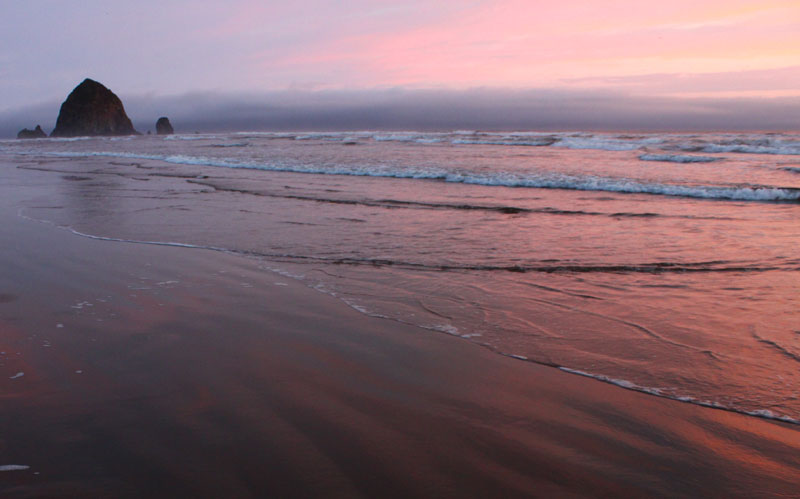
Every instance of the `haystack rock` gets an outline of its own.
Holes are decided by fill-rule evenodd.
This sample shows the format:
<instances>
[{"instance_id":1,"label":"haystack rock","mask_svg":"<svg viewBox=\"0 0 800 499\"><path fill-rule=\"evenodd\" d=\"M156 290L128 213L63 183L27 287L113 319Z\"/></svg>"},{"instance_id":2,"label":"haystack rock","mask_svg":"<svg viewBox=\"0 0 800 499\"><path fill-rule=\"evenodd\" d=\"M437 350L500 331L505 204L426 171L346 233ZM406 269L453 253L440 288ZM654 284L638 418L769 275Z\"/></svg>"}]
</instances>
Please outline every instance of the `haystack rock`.
<instances>
[{"instance_id":1,"label":"haystack rock","mask_svg":"<svg viewBox=\"0 0 800 499\"><path fill-rule=\"evenodd\" d=\"M30 130L26 128L18 132L17 137L19 139L25 139L46 138L47 136L46 134L38 124L34 130Z\"/></svg>"},{"instance_id":2,"label":"haystack rock","mask_svg":"<svg viewBox=\"0 0 800 499\"><path fill-rule=\"evenodd\" d=\"M167 117L160 117L157 121L155 126L157 135L170 135L174 133L172 125Z\"/></svg>"},{"instance_id":3,"label":"haystack rock","mask_svg":"<svg viewBox=\"0 0 800 499\"><path fill-rule=\"evenodd\" d=\"M62 105L60 111L55 128L50 137L103 136L138 135L124 109L122 102L116 95L103 85L93 80L87 78L72 91Z\"/></svg>"}]
</instances>

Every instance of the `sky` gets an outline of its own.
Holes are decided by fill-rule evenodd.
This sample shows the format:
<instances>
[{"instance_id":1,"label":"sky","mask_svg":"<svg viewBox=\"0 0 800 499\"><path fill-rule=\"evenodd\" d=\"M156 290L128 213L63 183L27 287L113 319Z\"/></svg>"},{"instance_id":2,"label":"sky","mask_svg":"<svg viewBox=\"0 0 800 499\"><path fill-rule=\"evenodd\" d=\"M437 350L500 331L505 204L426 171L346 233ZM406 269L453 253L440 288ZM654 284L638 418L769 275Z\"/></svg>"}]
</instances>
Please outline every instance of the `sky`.
<instances>
[{"instance_id":1,"label":"sky","mask_svg":"<svg viewBox=\"0 0 800 499\"><path fill-rule=\"evenodd\" d=\"M800 129L800 0L547 0L403 0L339 0L273 1L141 0L134 2L36 0L0 0L0 135L41 120L44 128L54 125L59 104L85 76L100 81L120 96L137 127L151 127L158 115L171 113L190 127L220 128L332 128L397 127L442 128L465 126L507 128L689 128Z\"/></svg>"}]
</instances>

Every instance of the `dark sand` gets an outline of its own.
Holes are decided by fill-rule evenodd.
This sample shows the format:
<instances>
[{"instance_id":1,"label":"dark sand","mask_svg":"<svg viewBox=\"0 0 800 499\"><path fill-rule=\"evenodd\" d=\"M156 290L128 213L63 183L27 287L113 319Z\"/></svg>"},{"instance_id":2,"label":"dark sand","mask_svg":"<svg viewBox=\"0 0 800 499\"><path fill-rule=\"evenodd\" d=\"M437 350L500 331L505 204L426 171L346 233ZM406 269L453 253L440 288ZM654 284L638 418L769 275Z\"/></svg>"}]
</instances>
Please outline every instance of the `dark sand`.
<instances>
[{"instance_id":1,"label":"dark sand","mask_svg":"<svg viewBox=\"0 0 800 499\"><path fill-rule=\"evenodd\" d=\"M362 315L335 299L259 267L258 261L212 251L93 240L17 216L22 201L64 180L56 174L18 170L8 163L0 164L0 351L0 465L29 465L27 470L0 471L0 497L273 497L306 496L431 497L710 496L775 497L800 496L800 427L663 399L502 356L460 339Z\"/></svg>"}]
</instances>

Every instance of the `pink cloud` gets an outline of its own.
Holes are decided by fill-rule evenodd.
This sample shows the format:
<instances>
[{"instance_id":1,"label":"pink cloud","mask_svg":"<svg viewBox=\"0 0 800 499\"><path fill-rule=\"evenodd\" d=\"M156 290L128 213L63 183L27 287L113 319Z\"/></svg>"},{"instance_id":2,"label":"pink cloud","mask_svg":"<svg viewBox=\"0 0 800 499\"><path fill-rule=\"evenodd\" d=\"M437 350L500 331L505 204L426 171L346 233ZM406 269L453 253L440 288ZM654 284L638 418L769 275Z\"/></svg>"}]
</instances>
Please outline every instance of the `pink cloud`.
<instances>
[{"instance_id":1,"label":"pink cloud","mask_svg":"<svg viewBox=\"0 0 800 499\"><path fill-rule=\"evenodd\" d=\"M800 66L800 3L796 0L523 0L306 0L302 2L274 2L235 0L226 3L184 0L117 3L85 0L78 6L65 2L50 2L45 10L36 2L10 2L3 12L8 29L0 30L0 109L62 96L64 91L86 76L94 76L120 92L165 94L208 90L254 92L288 89L356 89L392 87L461 89L474 87L616 89L654 95L745 92L749 95L800 95L795 79L777 70ZM741 85L747 71L776 71L770 76ZM727 74L726 78L686 79L684 75ZM635 78L653 74L667 75L659 79Z\"/></svg>"},{"instance_id":2,"label":"pink cloud","mask_svg":"<svg viewBox=\"0 0 800 499\"><path fill-rule=\"evenodd\" d=\"M796 29L800 13L800 5L795 2L710 1L680 0L654 5L649 2L618 0L603 2L561 2L557 4L514 0L497 0L466 9L449 10L446 17L406 17L379 30L364 26L306 46L301 50L264 54L261 63L265 71L276 71L280 74L319 74L330 86L355 87L386 85L468 87L483 86L529 87L562 84L565 79L591 77L596 79L658 73L697 73L771 69L795 65L800 59L800 30ZM770 81L761 81L765 90L770 88Z\"/></svg>"}]
</instances>

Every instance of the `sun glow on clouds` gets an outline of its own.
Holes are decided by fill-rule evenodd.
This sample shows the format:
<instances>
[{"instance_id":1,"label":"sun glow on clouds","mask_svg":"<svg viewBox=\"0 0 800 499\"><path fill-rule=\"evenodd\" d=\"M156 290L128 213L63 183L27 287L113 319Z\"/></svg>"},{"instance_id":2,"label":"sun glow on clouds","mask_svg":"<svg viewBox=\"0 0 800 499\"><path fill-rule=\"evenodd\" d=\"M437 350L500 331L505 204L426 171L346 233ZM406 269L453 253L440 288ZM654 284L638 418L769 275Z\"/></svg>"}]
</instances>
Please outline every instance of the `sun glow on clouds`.
<instances>
[{"instance_id":1,"label":"sun glow on clouds","mask_svg":"<svg viewBox=\"0 0 800 499\"><path fill-rule=\"evenodd\" d=\"M544 2L512 0L495 0L470 4L462 2L437 2L438 9L422 8L428 4L409 2L399 11L390 10L388 2L359 2L362 12L328 20L313 14L306 19L307 26L324 23L326 36L308 40L300 46L258 52L252 59L263 69L265 80L286 79L323 88L350 88L387 86L464 88L478 86L517 87L567 86L622 86L645 93L673 94L690 91L685 86L685 75L728 74L728 78L717 78L716 86L707 83L701 93L770 92L788 93L783 82L776 78L750 79L750 88L737 88L736 73L743 71L771 71L800 66L800 2L790 1L674 0L667 2L621 0ZM243 21L242 30L252 30L255 11ZM641 75L661 74L657 85L650 85ZM675 88L670 88L669 81L675 79ZM234 33L236 23L227 26Z\"/></svg>"},{"instance_id":2,"label":"sun glow on clouds","mask_svg":"<svg viewBox=\"0 0 800 499\"><path fill-rule=\"evenodd\" d=\"M89 75L123 95L179 96L194 92L239 95L281 91L305 91L309 99L315 90L378 92L393 89L448 91L481 88L505 90L575 91L638 97L800 97L800 0L376 0L306 0L294 2L180 0L127 2L42 0L37 2L5 2L0 21L0 111L63 99L65 91Z\"/></svg>"}]
</instances>

